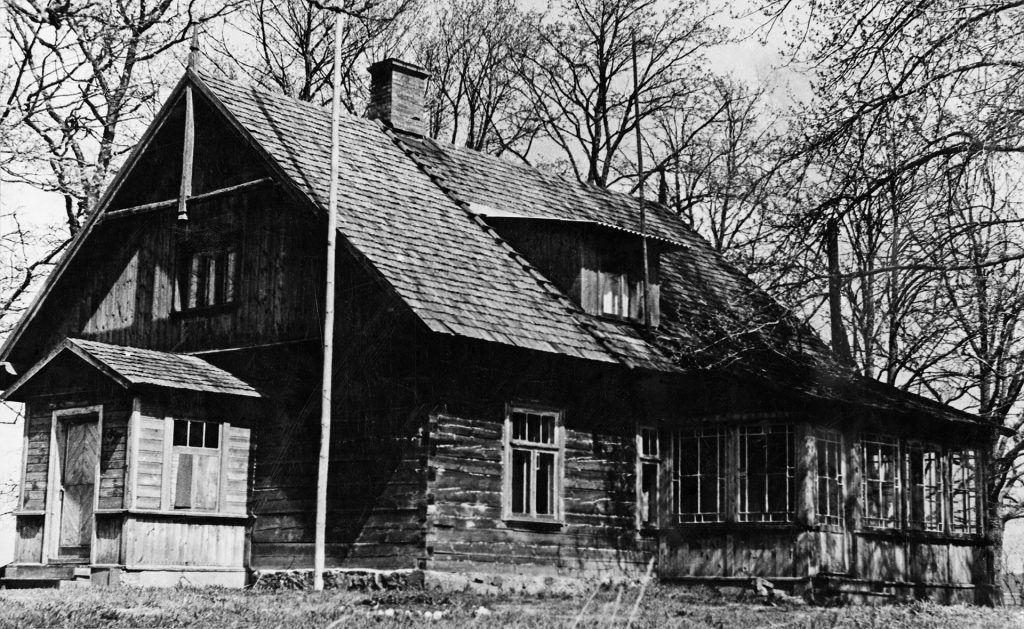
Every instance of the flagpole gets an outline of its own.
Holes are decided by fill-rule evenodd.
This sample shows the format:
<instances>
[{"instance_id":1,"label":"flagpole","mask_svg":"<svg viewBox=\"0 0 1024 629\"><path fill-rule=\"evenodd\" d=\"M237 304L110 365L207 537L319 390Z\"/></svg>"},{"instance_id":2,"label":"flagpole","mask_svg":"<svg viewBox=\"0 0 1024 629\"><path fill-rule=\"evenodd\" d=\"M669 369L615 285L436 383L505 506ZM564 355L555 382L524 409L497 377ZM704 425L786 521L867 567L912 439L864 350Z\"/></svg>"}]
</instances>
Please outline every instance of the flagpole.
<instances>
[{"instance_id":1,"label":"flagpole","mask_svg":"<svg viewBox=\"0 0 1024 629\"><path fill-rule=\"evenodd\" d=\"M637 59L636 32L632 32L632 58L636 143L638 171L639 206L640 214L640 231L642 246L643 265L642 308L644 323L646 327L650 327L652 322L650 298L650 274L648 250L648 241L646 231L646 215L642 142L640 123L640 113Z\"/></svg>"},{"instance_id":2,"label":"flagpole","mask_svg":"<svg viewBox=\"0 0 1024 629\"><path fill-rule=\"evenodd\" d=\"M327 226L326 281L326 292L324 310L322 387L321 404L321 431L317 484L314 554L314 591L322 591L324 586L326 517L331 421L333 338L334 327L337 220L339 160L340 66L341 35L343 15L340 11L336 14L331 122L331 156Z\"/></svg>"}]
</instances>

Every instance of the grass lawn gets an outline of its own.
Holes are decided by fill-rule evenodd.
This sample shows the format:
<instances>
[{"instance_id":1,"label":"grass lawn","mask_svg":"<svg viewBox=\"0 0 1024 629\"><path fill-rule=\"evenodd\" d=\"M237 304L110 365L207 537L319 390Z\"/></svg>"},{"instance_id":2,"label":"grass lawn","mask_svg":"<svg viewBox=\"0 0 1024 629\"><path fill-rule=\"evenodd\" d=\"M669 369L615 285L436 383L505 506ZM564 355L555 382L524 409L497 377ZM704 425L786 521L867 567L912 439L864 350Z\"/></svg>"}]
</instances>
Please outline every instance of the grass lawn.
<instances>
[{"instance_id":1,"label":"grass lawn","mask_svg":"<svg viewBox=\"0 0 1024 629\"><path fill-rule=\"evenodd\" d=\"M572 626L588 597L549 598L420 592L256 592L220 589L97 589L0 591L0 627L240 627L281 628L404 627L500 627L504 629ZM651 587L642 602L635 627L786 628L822 629L835 627L891 629L897 627L943 628L1024 628L1024 607L994 609L917 603L905 605L818 607L784 603L774 607L722 596L711 590L694 591L668 587ZM626 590L617 604L617 591L601 591L588 605L579 627L624 627L638 590ZM490 613L478 613L481 606Z\"/></svg>"}]
</instances>

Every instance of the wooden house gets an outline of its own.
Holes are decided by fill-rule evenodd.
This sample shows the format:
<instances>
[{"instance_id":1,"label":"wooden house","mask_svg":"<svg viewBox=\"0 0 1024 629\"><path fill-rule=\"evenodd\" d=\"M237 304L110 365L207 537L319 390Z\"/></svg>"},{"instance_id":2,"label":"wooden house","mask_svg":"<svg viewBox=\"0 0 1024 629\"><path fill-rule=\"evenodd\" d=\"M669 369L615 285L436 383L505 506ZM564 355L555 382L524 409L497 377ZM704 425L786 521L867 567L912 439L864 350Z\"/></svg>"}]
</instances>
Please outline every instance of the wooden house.
<instances>
[{"instance_id":1,"label":"wooden house","mask_svg":"<svg viewBox=\"0 0 1024 629\"><path fill-rule=\"evenodd\" d=\"M369 116L342 118L335 337L327 541L327 567L591 576L641 574L653 558L660 579L727 583L762 576L781 584L819 584L878 594L906 592L949 600L977 600L992 584L980 489L991 428L974 416L856 376L837 364L825 345L662 205L649 204L643 235L636 198L561 179L525 165L434 142L422 135L421 102L426 75L417 67L390 59L375 65ZM18 371L2 395L26 404L23 475L17 517L16 558L4 577L11 581L79 576L96 582L244 584L256 570L312 568L331 116L323 108L188 71L0 353ZM648 245L649 290L643 290L643 239Z\"/></svg>"}]
</instances>

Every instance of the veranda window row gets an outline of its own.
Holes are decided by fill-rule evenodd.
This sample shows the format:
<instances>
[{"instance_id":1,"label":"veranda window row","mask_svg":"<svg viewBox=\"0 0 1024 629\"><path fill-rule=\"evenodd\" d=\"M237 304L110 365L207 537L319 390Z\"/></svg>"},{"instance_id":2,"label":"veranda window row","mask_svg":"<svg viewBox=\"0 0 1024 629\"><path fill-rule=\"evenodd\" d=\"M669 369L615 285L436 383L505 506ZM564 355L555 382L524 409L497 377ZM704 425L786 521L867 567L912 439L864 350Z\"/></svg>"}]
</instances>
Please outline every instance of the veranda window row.
<instances>
[{"instance_id":1,"label":"veranda window row","mask_svg":"<svg viewBox=\"0 0 1024 629\"><path fill-rule=\"evenodd\" d=\"M794 427L788 424L759 424L734 427L711 426L672 433L672 497L675 520L681 523L749 522L790 523L796 518L796 443ZM870 434L861 438L858 444L863 464L861 489L862 525L866 528L905 528L913 530L974 534L981 530L978 503L978 456L973 450L942 451L937 447ZM817 524L834 529L844 527L847 495L843 440L837 431L818 429L807 435L807 448L813 447L813 460L807 460L807 480L813 488L813 503L804 506Z\"/></svg>"},{"instance_id":2,"label":"veranda window row","mask_svg":"<svg viewBox=\"0 0 1024 629\"><path fill-rule=\"evenodd\" d=\"M948 532L962 534L975 534L981 530L980 510L978 506L979 458L974 450L943 450L934 445L902 441L887 436L867 435L861 440L863 468L862 498L864 528L895 529L902 526L908 529L938 532Z\"/></svg>"}]
</instances>

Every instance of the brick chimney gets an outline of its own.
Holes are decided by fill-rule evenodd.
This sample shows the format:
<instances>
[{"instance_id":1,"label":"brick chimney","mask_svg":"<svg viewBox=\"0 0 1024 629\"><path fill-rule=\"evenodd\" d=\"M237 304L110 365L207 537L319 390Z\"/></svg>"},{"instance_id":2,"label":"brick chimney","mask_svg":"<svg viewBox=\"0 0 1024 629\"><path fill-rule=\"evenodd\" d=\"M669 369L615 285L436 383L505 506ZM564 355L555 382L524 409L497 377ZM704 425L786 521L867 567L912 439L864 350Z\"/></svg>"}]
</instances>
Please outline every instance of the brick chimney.
<instances>
[{"instance_id":1,"label":"brick chimney","mask_svg":"<svg viewBox=\"0 0 1024 629\"><path fill-rule=\"evenodd\" d=\"M366 116L371 119L378 119L398 130L422 135L426 133L424 102L426 83L429 74L419 66L396 59L390 58L370 65L369 70L371 76L370 99Z\"/></svg>"}]
</instances>

